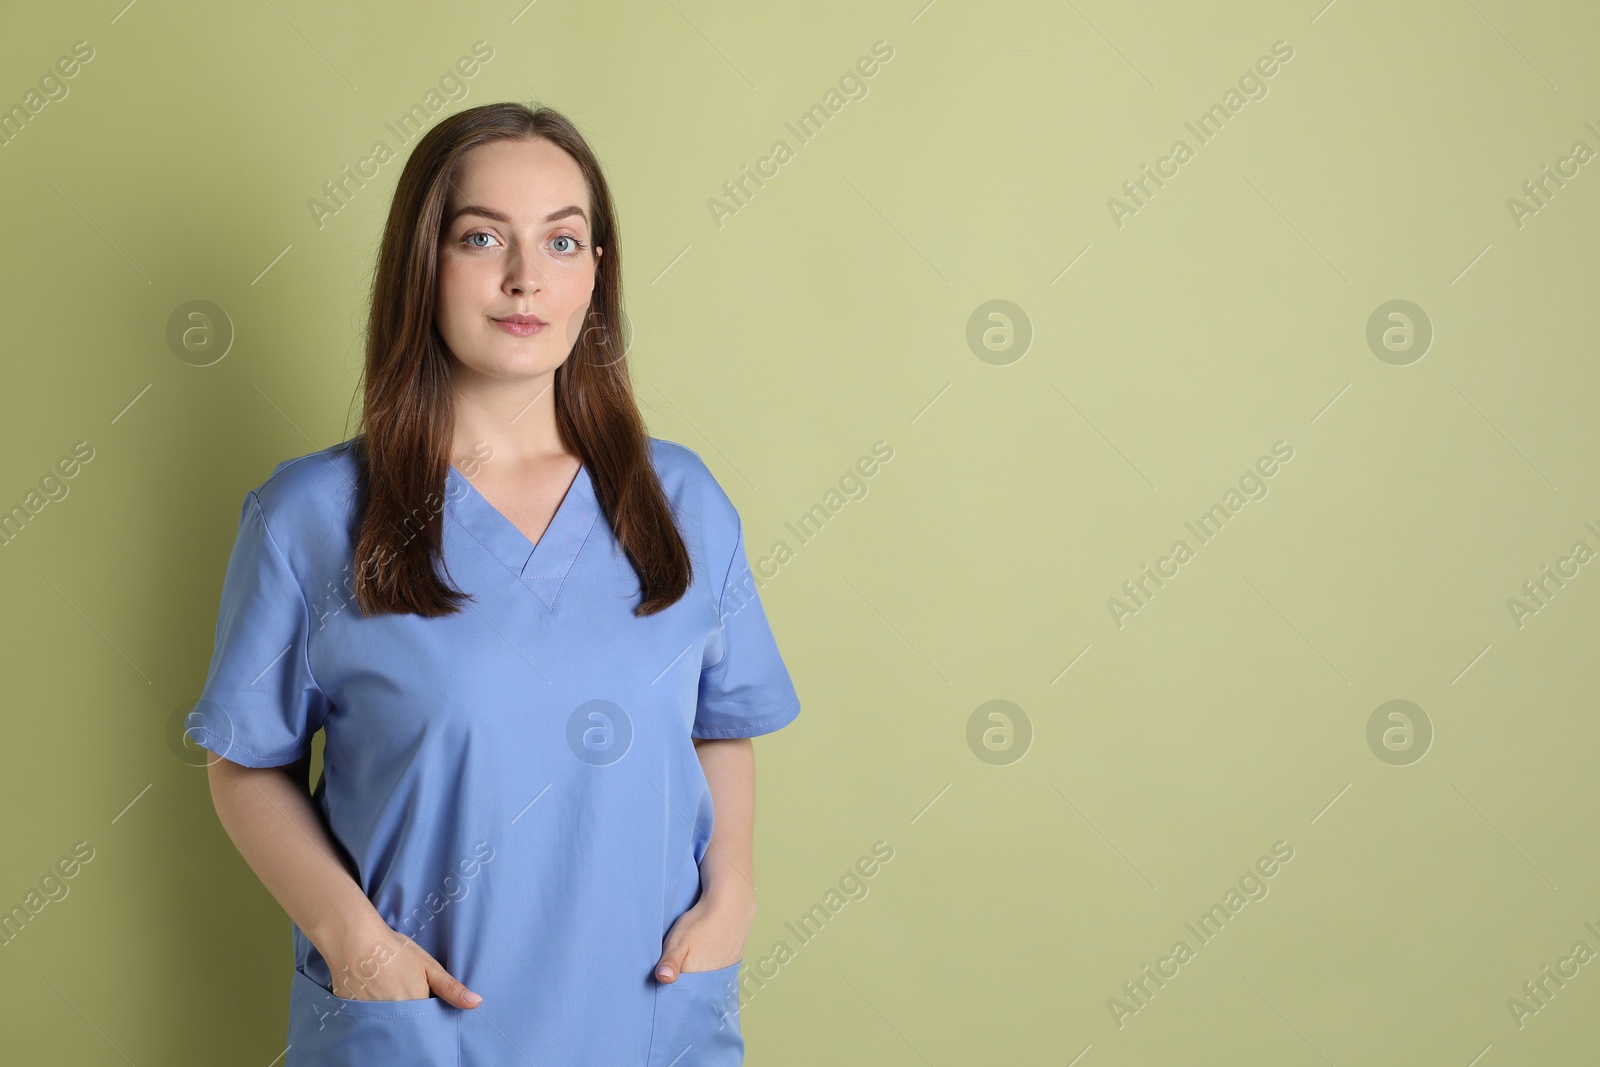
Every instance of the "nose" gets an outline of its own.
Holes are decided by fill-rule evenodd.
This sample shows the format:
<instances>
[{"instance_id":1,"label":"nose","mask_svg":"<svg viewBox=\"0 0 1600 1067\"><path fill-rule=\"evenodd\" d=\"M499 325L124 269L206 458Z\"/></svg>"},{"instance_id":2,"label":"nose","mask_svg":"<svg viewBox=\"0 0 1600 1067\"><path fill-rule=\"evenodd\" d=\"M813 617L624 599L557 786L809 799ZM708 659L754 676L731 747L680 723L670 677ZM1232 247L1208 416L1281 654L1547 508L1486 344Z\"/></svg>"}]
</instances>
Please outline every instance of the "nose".
<instances>
[{"instance_id":1,"label":"nose","mask_svg":"<svg viewBox=\"0 0 1600 1067\"><path fill-rule=\"evenodd\" d=\"M507 293L520 295L534 292L542 288L542 275L538 269L535 257L513 248L507 258L507 273L504 285Z\"/></svg>"}]
</instances>

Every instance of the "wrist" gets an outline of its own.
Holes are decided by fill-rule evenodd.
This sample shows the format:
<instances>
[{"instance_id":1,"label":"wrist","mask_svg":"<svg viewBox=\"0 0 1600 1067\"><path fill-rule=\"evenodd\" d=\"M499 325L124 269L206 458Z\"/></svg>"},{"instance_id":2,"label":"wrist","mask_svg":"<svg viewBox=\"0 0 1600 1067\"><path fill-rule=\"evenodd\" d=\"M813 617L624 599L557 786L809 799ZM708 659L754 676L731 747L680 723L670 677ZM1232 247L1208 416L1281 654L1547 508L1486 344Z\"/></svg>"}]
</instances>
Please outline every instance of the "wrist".
<instances>
[{"instance_id":1,"label":"wrist","mask_svg":"<svg viewBox=\"0 0 1600 1067\"><path fill-rule=\"evenodd\" d=\"M742 914L753 917L757 909L756 897L754 888L741 880L736 884L723 882L709 883L703 886L701 899L708 909L723 912Z\"/></svg>"},{"instance_id":2,"label":"wrist","mask_svg":"<svg viewBox=\"0 0 1600 1067\"><path fill-rule=\"evenodd\" d=\"M367 907L350 912L333 913L302 929L305 935L326 959L332 953L344 954L355 948L370 952L375 945L393 938L395 933L367 901Z\"/></svg>"}]
</instances>

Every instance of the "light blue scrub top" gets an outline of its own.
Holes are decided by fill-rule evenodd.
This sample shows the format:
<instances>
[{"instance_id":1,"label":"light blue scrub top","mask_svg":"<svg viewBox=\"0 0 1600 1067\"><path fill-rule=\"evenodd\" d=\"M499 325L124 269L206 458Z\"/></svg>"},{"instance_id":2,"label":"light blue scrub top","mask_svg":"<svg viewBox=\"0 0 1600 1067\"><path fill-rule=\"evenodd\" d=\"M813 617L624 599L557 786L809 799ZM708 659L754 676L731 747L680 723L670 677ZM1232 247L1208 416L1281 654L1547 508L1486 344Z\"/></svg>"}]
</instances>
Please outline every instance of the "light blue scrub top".
<instances>
[{"instance_id":1,"label":"light blue scrub top","mask_svg":"<svg viewBox=\"0 0 1600 1067\"><path fill-rule=\"evenodd\" d=\"M737 510L697 454L681 444L650 438L651 456L693 561L693 583L683 598L660 614L637 618L638 579L604 518L584 465L536 547L452 466L444 495L443 555L450 582L478 599L453 616L363 615L353 597L356 469L350 441L282 463L245 501L224 582L213 659L188 732L203 747L247 767L283 766L309 753L314 732L325 729L324 768L312 798L354 876L387 924L410 937L485 1000L475 1009L458 1009L437 998L407 1001L346 1000L332 995L329 966L296 925L286 1064L438 1067L732 1067L743 1062L736 964L658 984L653 975L669 926L699 898L699 867L713 829L712 799L691 738L749 737L781 729L799 714L799 701L754 587Z\"/></svg>"}]
</instances>

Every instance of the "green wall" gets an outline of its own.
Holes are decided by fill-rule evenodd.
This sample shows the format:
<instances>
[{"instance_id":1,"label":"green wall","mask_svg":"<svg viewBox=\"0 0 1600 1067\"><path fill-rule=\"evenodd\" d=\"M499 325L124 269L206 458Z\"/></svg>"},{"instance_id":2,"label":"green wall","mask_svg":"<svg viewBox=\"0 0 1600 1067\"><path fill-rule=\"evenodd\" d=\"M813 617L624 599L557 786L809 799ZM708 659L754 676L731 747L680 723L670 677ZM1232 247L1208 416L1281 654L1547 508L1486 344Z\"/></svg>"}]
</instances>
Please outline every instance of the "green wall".
<instances>
[{"instance_id":1,"label":"green wall","mask_svg":"<svg viewBox=\"0 0 1600 1067\"><path fill-rule=\"evenodd\" d=\"M1600 498L1595 452L1600 113L1593 4L1440 4L731 4L166 4L97 0L0 11L0 108L37 106L0 146L6 346L0 508L45 504L3 546L5 725L0 907L23 904L61 860L74 876L0 951L6 1063L269 1064L282 1052L291 961L288 921L222 832L181 720L203 681L239 501L279 462L351 435L369 267L405 146L389 127L416 104L430 118L494 99L542 100L574 117L602 157L620 205L634 375L652 432L699 450L739 506L769 613L804 703L795 725L757 743L760 912L747 947L744 1027L753 1064L1558 1064L1592 1060L1600 987L1600 862L1595 856ZM173 330L209 301L215 341ZM362 166L371 176L335 202L323 186Z\"/></svg>"}]
</instances>

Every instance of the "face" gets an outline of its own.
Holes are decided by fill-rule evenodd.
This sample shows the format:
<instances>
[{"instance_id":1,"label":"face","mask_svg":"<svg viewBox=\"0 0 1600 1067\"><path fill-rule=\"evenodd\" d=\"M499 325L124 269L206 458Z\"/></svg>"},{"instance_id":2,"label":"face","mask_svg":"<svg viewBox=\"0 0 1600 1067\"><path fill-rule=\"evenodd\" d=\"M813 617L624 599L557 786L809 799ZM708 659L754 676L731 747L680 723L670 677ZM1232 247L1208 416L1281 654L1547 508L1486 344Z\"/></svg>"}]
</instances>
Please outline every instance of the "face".
<instances>
[{"instance_id":1,"label":"face","mask_svg":"<svg viewBox=\"0 0 1600 1067\"><path fill-rule=\"evenodd\" d=\"M558 146L542 139L529 141L496 141L468 150L448 194L437 258L438 278L435 323L448 348L468 373L514 382L549 375L567 359L583 329L602 249L594 247L587 187L577 163ZM518 325L507 318L534 316L545 325Z\"/></svg>"}]
</instances>

